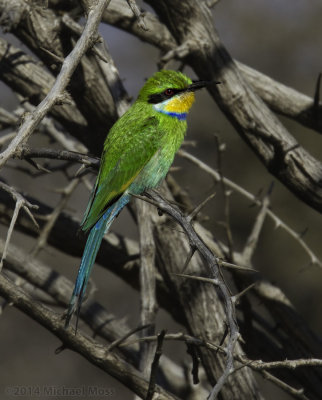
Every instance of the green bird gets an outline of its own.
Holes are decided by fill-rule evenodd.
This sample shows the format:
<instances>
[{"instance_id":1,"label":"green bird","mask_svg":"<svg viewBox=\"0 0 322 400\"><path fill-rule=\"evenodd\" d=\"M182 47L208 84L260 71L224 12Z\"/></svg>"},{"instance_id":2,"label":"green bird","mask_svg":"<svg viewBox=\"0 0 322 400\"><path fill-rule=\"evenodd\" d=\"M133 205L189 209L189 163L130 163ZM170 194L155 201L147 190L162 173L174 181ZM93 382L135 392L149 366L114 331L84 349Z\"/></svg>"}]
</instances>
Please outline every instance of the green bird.
<instances>
[{"instance_id":1,"label":"green bird","mask_svg":"<svg viewBox=\"0 0 322 400\"><path fill-rule=\"evenodd\" d=\"M90 231L84 251L67 313L65 326L67 328L73 315L77 311L77 320L89 277L104 235L109 229L113 221L130 199L132 194L140 194L147 189L156 187L165 177L184 138L187 128L186 116L195 100L195 91L205 86L210 82L198 81L194 82L189 78L180 72L169 70L163 70L154 74L145 84L140 91L137 99L129 109L113 126L110 130L104 144L99 173L88 204L82 223L82 228L85 232Z\"/></svg>"}]
</instances>

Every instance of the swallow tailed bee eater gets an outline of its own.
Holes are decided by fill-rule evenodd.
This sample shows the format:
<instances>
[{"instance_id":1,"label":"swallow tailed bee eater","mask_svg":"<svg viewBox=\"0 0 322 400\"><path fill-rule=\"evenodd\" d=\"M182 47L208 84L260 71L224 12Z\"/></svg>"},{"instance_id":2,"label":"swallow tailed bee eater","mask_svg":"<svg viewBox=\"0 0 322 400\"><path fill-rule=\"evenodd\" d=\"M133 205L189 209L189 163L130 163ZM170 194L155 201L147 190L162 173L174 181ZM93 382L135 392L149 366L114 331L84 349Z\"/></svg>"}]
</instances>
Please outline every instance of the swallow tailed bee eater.
<instances>
[{"instance_id":1,"label":"swallow tailed bee eater","mask_svg":"<svg viewBox=\"0 0 322 400\"><path fill-rule=\"evenodd\" d=\"M161 70L148 79L140 91L137 99L129 109L113 126L110 130L104 144L99 173L88 204L82 223L82 230L89 233L79 269L74 289L67 313L65 327L68 327L72 316L76 311L78 316L90 274L104 234L108 231L113 221L130 199L132 194L140 194L147 189L156 187L165 177L184 138L187 128L187 115L195 99L195 91L206 86L209 82L199 81L195 82L180 72L169 70Z\"/></svg>"}]
</instances>

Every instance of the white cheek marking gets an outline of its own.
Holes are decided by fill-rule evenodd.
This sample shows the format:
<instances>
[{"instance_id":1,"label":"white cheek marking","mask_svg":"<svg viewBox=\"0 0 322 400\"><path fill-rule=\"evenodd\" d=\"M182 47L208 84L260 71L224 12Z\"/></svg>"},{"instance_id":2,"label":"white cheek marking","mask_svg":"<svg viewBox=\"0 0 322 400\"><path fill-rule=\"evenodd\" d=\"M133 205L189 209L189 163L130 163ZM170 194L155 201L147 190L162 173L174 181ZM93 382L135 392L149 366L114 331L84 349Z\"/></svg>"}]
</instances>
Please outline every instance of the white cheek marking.
<instances>
[{"instance_id":1,"label":"white cheek marking","mask_svg":"<svg viewBox=\"0 0 322 400\"><path fill-rule=\"evenodd\" d=\"M156 111L163 112L164 110L164 109L171 99L167 99L160 103L156 104L153 105L153 106Z\"/></svg>"}]
</instances>

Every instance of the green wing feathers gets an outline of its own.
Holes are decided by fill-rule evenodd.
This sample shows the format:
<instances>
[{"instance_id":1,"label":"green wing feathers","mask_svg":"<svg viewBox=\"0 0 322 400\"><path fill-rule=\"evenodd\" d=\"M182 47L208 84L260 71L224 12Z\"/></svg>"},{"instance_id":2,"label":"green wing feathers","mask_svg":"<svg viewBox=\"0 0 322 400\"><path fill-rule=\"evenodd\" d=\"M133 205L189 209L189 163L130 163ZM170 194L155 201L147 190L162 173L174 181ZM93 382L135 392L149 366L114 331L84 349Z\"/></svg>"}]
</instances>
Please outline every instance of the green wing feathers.
<instances>
[{"instance_id":1,"label":"green wing feathers","mask_svg":"<svg viewBox=\"0 0 322 400\"><path fill-rule=\"evenodd\" d=\"M157 118L147 116L143 121L139 121L132 116L139 115L132 111L130 114L126 113L111 129L105 143L99 172L82 224L82 228L85 232L94 225L102 215L106 209L116 201L126 190L136 178L144 167L158 150L160 146L160 140L162 136L162 131L159 127L159 122Z\"/></svg>"}]
</instances>

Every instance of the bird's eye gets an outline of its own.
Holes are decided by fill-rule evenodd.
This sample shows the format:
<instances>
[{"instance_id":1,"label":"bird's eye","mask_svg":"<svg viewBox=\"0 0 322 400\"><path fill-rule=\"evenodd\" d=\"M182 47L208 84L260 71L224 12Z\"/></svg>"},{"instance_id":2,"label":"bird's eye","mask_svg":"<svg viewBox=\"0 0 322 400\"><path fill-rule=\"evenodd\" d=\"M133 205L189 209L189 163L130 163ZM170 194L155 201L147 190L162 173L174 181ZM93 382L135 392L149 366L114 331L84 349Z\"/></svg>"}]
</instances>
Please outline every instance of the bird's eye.
<instances>
[{"instance_id":1,"label":"bird's eye","mask_svg":"<svg viewBox=\"0 0 322 400\"><path fill-rule=\"evenodd\" d=\"M174 95L174 90L169 88L165 90L164 93L165 95L169 97L173 95Z\"/></svg>"}]
</instances>

